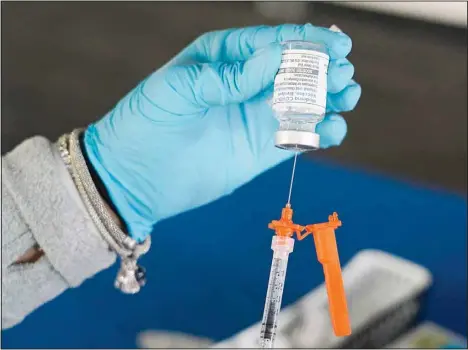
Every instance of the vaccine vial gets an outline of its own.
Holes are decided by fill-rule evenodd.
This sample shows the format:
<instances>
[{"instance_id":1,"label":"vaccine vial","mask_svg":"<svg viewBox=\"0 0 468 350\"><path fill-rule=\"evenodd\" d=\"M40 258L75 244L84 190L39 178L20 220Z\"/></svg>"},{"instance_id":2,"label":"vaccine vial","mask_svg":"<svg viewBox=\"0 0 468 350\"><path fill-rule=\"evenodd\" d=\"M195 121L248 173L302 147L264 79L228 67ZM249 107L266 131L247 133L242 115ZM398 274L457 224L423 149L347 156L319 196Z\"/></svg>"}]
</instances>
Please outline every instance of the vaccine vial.
<instances>
[{"instance_id":1,"label":"vaccine vial","mask_svg":"<svg viewBox=\"0 0 468 350\"><path fill-rule=\"evenodd\" d=\"M275 145L280 148L295 151L307 151L319 149L320 137L315 131L317 124L323 120L326 110L327 86L327 80L329 57L325 44L303 41L287 41L281 44L283 48L282 59L279 70L275 78L272 105L273 111L280 124L275 136Z\"/></svg>"}]
</instances>

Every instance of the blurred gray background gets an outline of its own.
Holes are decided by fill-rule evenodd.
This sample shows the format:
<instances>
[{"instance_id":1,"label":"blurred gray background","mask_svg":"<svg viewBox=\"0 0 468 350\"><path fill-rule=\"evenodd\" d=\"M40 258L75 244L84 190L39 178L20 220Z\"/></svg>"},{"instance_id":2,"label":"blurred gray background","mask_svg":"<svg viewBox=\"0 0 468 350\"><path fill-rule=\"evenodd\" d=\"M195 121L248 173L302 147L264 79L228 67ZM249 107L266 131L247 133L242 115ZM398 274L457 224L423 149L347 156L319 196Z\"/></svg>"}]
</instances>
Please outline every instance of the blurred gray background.
<instances>
[{"instance_id":1,"label":"blurred gray background","mask_svg":"<svg viewBox=\"0 0 468 350\"><path fill-rule=\"evenodd\" d=\"M163 64L201 33L216 29L263 24L277 24L289 19L293 21L296 14L284 14L292 18L274 19L266 16L250 2L2 2L2 91L2 153L7 152L24 139L38 133L53 139L77 126L83 126L105 114L116 102L140 80ZM349 127L348 137L340 148L315 153L309 157L325 157L341 163L436 188L442 188L466 195L467 123L467 30L320 3L312 3L301 14L301 20L324 26L336 24L353 38L353 51L350 57L356 68L355 79L362 83L363 93L358 109L346 115Z\"/></svg>"}]
</instances>

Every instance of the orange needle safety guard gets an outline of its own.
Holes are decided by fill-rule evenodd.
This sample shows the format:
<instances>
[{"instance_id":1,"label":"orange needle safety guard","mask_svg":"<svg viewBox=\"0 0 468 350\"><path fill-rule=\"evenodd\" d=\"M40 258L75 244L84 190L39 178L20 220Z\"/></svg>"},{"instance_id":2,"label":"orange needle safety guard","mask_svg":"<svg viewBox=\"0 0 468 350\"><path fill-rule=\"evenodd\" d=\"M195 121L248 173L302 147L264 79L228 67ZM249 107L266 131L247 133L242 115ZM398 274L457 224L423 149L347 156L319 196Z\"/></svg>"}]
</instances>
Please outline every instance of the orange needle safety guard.
<instances>
[{"instance_id":1,"label":"orange needle safety guard","mask_svg":"<svg viewBox=\"0 0 468 350\"><path fill-rule=\"evenodd\" d=\"M335 234L335 230L343 224L338 218L337 212L330 215L328 222L303 226L295 224L292 220L293 212L289 204L282 210L281 219L272 221L268 226L269 228L275 230L276 236L291 237L296 234L298 240L302 240L310 234L313 235L318 260L322 264L325 278L326 287L329 303L329 311L335 335L340 337L351 335L351 329L346 298L343 281ZM301 233L305 230L304 234Z\"/></svg>"},{"instance_id":2,"label":"orange needle safety guard","mask_svg":"<svg viewBox=\"0 0 468 350\"><path fill-rule=\"evenodd\" d=\"M282 210L281 220L273 220L268 226L270 229L274 230L277 236L284 237L292 237L294 233L299 236L304 229L304 227L293 223L292 218L293 214L293 210L289 204L284 208Z\"/></svg>"}]
</instances>

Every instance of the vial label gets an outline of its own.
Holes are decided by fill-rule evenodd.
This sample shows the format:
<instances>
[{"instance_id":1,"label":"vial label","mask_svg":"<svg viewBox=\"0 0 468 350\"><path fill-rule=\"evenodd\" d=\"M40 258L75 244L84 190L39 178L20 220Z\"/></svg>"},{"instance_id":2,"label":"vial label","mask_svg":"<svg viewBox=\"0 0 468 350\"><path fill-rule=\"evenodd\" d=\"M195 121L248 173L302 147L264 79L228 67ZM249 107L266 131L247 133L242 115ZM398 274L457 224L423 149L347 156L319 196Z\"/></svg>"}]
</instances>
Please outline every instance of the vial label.
<instances>
[{"instance_id":1,"label":"vial label","mask_svg":"<svg viewBox=\"0 0 468 350\"><path fill-rule=\"evenodd\" d=\"M328 63L329 65L329 56L323 53L316 51L300 49L289 49L283 51L281 64L278 72L275 78L272 104L274 109L280 111L296 111L299 113L309 113L321 115L325 113L326 106Z\"/></svg>"}]
</instances>

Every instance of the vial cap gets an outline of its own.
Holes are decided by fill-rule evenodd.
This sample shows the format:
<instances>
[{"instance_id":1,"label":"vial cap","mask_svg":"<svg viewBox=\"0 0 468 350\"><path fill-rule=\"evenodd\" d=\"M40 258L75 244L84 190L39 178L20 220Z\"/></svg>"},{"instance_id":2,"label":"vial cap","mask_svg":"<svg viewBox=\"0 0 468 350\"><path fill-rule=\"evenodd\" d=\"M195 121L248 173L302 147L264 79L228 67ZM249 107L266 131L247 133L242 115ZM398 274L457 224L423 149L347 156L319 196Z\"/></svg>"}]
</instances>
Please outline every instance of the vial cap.
<instances>
[{"instance_id":1,"label":"vial cap","mask_svg":"<svg viewBox=\"0 0 468 350\"><path fill-rule=\"evenodd\" d=\"M312 132L303 131L287 130L278 130L275 135L275 146L284 149L294 151L304 151L304 152L318 149L320 142L320 135L316 133Z\"/></svg>"}]
</instances>

